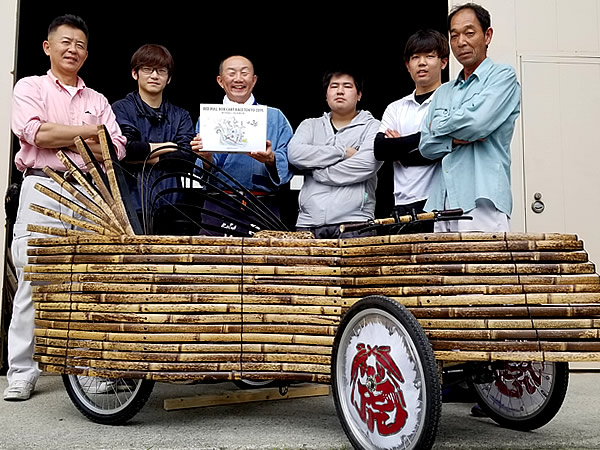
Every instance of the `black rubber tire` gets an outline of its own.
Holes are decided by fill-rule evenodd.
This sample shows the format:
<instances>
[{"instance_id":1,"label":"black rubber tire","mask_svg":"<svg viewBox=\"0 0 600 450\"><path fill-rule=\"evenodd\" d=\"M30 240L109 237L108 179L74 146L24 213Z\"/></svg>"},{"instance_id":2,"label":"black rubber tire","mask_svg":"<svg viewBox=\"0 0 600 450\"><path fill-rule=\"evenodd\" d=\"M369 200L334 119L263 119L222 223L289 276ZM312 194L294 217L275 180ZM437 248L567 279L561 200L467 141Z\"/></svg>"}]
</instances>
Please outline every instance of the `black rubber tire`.
<instances>
[{"instance_id":1,"label":"black rubber tire","mask_svg":"<svg viewBox=\"0 0 600 450\"><path fill-rule=\"evenodd\" d=\"M154 381L137 379L108 379L88 377L82 377L74 375L62 375L63 383L71 400L79 411L90 420L97 423L111 425L120 425L125 423L136 415L148 400L154 386ZM107 381L111 383L110 387L106 392L94 393L94 386Z\"/></svg>"},{"instance_id":2,"label":"black rubber tire","mask_svg":"<svg viewBox=\"0 0 600 450\"><path fill-rule=\"evenodd\" d=\"M369 296L359 301L348 310L342 319L333 343L331 376L334 401L338 417L345 432L354 447L360 449L398 448L407 449L421 448L428 449L433 446L438 428L442 409L440 380L438 369L430 343L418 322L406 308L394 300L381 296ZM371 398L371 404L382 409L374 412L375 408L365 411L369 405L367 398ZM354 399L356 391L363 395L358 403ZM395 414L387 414L390 410L390 400ZM375 358L375 364L368 365L371 358ZM399 419L402 423L396 424Z\"/></svg>"},{"instance_id":3,"label":"black rubber tire","mask_svg":"<svg viewBox=\"0 0 600 450\"><path fill-rule=\"evenodd\" d=\"M536 429L545 425L553 419L560 409L564 401L568 387L569 373L568 363L562 362L507 362L505 363L495 363L490 369L492 373L489 381L477 382L477 378L470 378L469 383L478 401L480 408L492 419L500 425L506 428L521 431L527 431ZM519 382L512 382L515 378Z\"/></svg>"}]
</instances>

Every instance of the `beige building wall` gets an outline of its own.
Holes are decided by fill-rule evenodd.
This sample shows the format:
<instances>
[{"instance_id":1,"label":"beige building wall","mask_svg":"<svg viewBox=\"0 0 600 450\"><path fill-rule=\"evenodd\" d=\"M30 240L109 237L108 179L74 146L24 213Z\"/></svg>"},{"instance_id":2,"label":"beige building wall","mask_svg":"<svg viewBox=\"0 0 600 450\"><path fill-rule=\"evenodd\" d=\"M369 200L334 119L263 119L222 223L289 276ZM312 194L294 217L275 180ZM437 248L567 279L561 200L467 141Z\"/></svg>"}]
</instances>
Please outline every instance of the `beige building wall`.
<instances>
[{"instance_id":1,"label":"beige building wall","mask_svg":"<svg viewBox=\"0 0 600 450\"><path fill-rule=\"evenodd\" d=\"M12 136L10 127L11 101L11 96L14 79L16 40L18 0L3 0L0 4L0 117L0 146L3 150L0 159L0 191L3 200L8 186L10 167L12 163L10 155ZM0 280L4 280L4 266L5 250L4 246L6 230L5 227L0 240L0 255L2 263L0 265ZM0 223L5 225L6 221L4 206L0 210ZM0 316L2 313L2 308L0 308Z\"/></svg>"}]
</instances>

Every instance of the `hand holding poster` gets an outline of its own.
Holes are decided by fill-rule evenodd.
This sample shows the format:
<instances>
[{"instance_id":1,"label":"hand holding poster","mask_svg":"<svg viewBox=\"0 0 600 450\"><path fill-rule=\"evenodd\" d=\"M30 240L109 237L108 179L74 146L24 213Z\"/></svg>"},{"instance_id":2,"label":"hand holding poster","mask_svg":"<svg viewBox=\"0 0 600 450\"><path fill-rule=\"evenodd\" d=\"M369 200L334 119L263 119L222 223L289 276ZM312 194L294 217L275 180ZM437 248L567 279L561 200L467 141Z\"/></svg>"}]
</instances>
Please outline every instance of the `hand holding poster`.
<instances>
[{"instance_id":1,"label":"hand holding poster","mask_svg":"<svg viewBox=\"0 0 600 450\"><path fill-rule=\"evenodd\" d=\"M199 133L202 138L204 151L221 152L243 152L264 151L266 147L266 137L267 107L262 105L200 104Z\"/></svg>"}]
</instances>

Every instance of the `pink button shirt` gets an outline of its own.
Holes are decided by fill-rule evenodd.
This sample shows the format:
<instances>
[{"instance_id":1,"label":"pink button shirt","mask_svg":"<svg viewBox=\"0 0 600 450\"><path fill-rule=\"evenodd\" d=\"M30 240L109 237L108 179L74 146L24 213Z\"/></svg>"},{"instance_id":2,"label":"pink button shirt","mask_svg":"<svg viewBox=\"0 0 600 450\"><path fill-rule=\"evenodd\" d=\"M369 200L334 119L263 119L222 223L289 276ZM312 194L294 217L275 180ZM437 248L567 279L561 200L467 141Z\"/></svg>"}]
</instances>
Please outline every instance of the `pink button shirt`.
<instances>
[{"instance_id":1,"label":"pink button shirt","mask_svg":"<svg viewBox=\"0 0 600 450\"><path fill-rule=\"evenodd\" d=\"M72 96L50 70L43 76L31 76L19 80L14 87L12 105L12 130L19 139L20 149L15 156L15 164L20 171L30 168L42 169L47 166L59 171L64 171L65 167L56 156L57 149L40 148L35 145L35 136L43 123L55 123L67 125L104 124L107 129L119 159L124 158L126 138L122 134L110 105L103 95L85 86L82 79L78 78L77 93ZM83 161L77 152L67 151L65 153L81 168L85 167Z\"/></svg>"}]
</instances>

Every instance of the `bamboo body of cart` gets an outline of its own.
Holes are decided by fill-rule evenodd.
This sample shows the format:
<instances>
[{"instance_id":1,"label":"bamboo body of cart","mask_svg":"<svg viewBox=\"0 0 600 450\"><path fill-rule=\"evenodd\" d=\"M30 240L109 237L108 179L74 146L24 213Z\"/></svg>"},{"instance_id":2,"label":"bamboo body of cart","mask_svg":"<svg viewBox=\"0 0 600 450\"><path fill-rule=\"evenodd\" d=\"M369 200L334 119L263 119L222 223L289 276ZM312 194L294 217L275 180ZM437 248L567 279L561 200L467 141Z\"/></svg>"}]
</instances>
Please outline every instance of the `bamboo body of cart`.
<instances>
[{"instance_id":1,"label":"bamboo body of cart","mask_svg":"<svg viewBox=\"0 0 600 450\"><path fill-rule=\"evenodd\" d=\"M406 306L417 318L429 338L438 361L600 361L600 280L581 243L574 235L502 233L404 235L338 240L247 238L83 235L32 240L27 278L38 282L33 295L36 311L36 358L44 370L65 373L164 380L209 379L281 379L329 383L331 346L341 314L355 302L370 295L385 295Z\"/></svg>"},{"instance_id":2,"label":"bamboo body of cart","mask_svg":"<svg viewBox=\"0 0 600 450\"><path fill-rule=\"evenodd\" d=\"M441 413L439 370L448 365L474 362L485 376L469 375L494 420L513 429L530 430L544 425L557 413L566 393L569 362L600 361L600 278L577 235L553 233L441 233L394 235L332 240L315 239L293 233L258 233L252 237L160 236L136 234L119 187L119 168L104 128L98 131L104 155L105 175L81 139L75 141L93 181L86 178L63 153L57 153L76 180L77 187L50 169L44 169L75 201L39 185L35 187L72 211L77 218L31 204L31 208L70 226L58 228L29 226L40 237L30 238L25 279L32 281L35 312L35 359L43 370L61 373L69 396L86 418L106 424L122 423L136 414L148 398L154 381L254 381L309 382L333 385L333 396L343 429L357 448L430 448L433 444ZM517 370L534 383L503 394L506 401L491 397L488 387L513 373L511 362L519 362ZM385 431L374 433L375 420L365 416L365 403L378 396L385 405L377 425Z\"/></svg>"}]
</instances>

